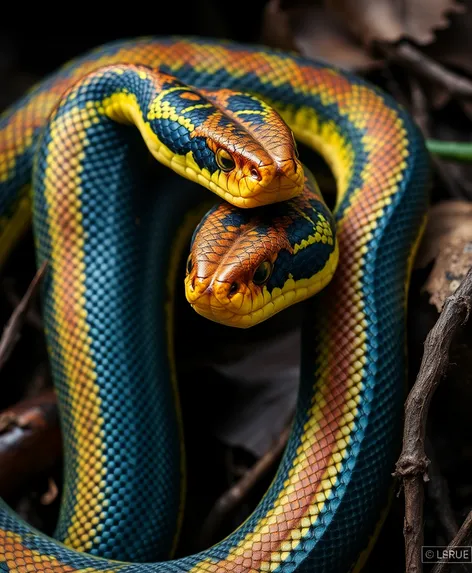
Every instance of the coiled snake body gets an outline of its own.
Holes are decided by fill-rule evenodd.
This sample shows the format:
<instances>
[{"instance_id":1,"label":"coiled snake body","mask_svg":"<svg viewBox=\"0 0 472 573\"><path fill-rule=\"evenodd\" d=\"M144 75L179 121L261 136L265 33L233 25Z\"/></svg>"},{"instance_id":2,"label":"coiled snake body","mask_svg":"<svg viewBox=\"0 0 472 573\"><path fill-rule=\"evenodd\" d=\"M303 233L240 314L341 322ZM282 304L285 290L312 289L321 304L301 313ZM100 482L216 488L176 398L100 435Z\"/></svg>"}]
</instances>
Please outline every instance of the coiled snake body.
<instances>
[{"instance_id":1,"label":"coiled snake body","mask_svg":"<svg viewBox=\"0 0 472 573\"><path fill-rule=\"evenodd\" d=\"M411 262L427 207L428 161L422 138L407 114L391 98L356 77L312 61L263 48L194 39L146 39L107 46L73 63L41 84L0 119L0 249L4 258L31 217L27 190L34 158L34 220L39 259L51 261L45 287L45 319L53 371L61 402L66 454L65 487L57 535L69 548L35 531L3 504L0 508L0 572L110 572L193 571L245 573L251 571L346 571L357 561L375 528L388 491L402 416L406 290ZM161 137L172 142L197 128L189 121L176 133L165 135L165 121L172 120L175 104L141 108L153 89L152 74L139 66L157 69L197 88L235 90L254 93L276 108L299 140L318 150L330 164L339 186L335 212L340 264L329 287L308 303L303 329L302 370L297 411L289 444L274 482L251 517L224 541L194 556L155 563L123 563L113 559L156 560L171 548L179 519L180 483L168 477L178 475L181 448L173 386L173 351L169 317L172 288L161 282L158 274L175 272L171 254L180 245L170 240L183 219L179 199L164 191L158 207L149 202L149 192L136 192L140 178L131 167L140 163L127 122L137 124L151 152L187 177L224 191L227 179L208 165L213 156L194 146L190 158L175 146L170 157L155 142L151 121L162 127ZM295 158L278 171L263 190L266 175L260 164L235 202L248 207L256 196L267 204L274 189L278 200L291 198L284 190L303 185ZM277 300L283 300L285 289L308 297L307 279L291 270L290 288L273 273L261 296L277 291ZM315 232L298 245L297 254L321 242ZM334 270L336 256L324 248L324 265ZM199 288L189 267L187 295ZM159 268L148 263L164 248ZM103 66L112 66L92 74L72 88L78 79ZM67 94L48 122L49 115L67 89ZM329 234L328 214L319 223ZM220 315L230 308L218 298ZM265 318L264 302L257 319ZM284 305L273 302L273 311Z\"/></svg>"}]
</instances>

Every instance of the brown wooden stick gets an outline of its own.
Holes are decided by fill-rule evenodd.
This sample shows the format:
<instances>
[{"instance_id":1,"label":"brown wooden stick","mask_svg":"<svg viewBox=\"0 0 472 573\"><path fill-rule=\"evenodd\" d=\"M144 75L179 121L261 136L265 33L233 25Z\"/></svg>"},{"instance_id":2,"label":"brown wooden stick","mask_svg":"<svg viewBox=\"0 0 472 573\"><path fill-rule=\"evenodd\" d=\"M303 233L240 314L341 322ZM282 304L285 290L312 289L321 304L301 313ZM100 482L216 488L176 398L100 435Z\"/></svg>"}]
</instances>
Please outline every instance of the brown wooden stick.
<instances>
[{"instance_id":1,"label":"brown wooden stick","mask_svg":"<svg viewBox=\"0 0 472 573\"><path fill-rule=\"evenodd\" d=\"M472 270L471 268L454 294L447 298L442 311L436 323L429 333L425 341L423 358L416 381L408 396L405 407L405 418L403 442L403 449L397 462L395 475L402 479L405 496L405 513L404 530L407 573L422 573L421 550L423 543L423 503L424 489L423 482L428 480L427 471L429 461L425 452L425 439L427 415L432 397L449 364L449 350L452 339L458 330L468 319L472 303Z\"/></svg>"},{"instance_id":2,"label":"brown wooden stick","mask_svg":"<svg viewBox=\"0 0 472 573\"><path fill-rule=\"evenodd\" d=\"M19 333L26 317L29 305L36 293L47 268L47 261L45 261L39 269L29 286L27 291L18 305L13 312L3 332L0 342L0 370L8 359L15 346L19 336Z\"/></svg>"},{"instance_id":3,"label":"brown wooden stick","mask_svg":"<svg viewBox=\"0 0 472 573\"><path fill-rule=\"evenodd\" d=\"M448 549L452 549L459 546L470 546L472 542L472 510L466 518L463 523L457 534L448 546ZM444 573L449 567L449 560L447 557L443 562L436 564L431 573ZM464 565L466 568L471 566Z\"/></svg>"},{"instance_id":4,"label":"brown wooden stick","mask_svg":"<svg viewBox=\"0 0 472 573\"><path fill-rule=\"evenodd\" d=\"M395 45L379 44L378 47L389 59L410 69L417 75L434 82L442 86L447 89L450 95L460 98L467 99L472 98L472 82L466 78L451 71L407 42L401 42Z\"/></svg>"},{"instance_id":5,"label":"brown wooden stick","mask_svg":"<svg viewBox=\"0 0 472 573\"><path fill-rule=\"evenodd\" d=\"M273 465L282 453L287 444L291 429L287 427L282 432L279 437L270 448L244 475L239 481L222 495L216 502L209 514L203 525L200 537L200 546L206 547L213 543L215 535L225 517L240 503L245 499L252 489Z\"/></svg>"},{"instance_id":6,"label":"brown wooden stick","mask_svg":"<svg viewBox=\"0 0 472 573\"><path fill-rule=\"evenodd\" d=\"M62 448L56 397L53 391L48 390L33 398L23 401L0 413L0 497L7 496L17 491L30 479L51 469L60 458Z\"/></svg>"}]
</instances>

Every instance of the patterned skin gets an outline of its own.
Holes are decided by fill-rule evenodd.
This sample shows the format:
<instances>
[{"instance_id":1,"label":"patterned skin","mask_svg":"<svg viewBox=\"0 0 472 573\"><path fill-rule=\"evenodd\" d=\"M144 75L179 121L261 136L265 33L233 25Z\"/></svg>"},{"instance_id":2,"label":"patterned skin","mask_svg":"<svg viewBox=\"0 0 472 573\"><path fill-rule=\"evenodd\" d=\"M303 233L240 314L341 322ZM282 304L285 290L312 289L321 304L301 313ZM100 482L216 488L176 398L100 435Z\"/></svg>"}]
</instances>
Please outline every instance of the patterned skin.
<instances>
[{"instance_id":1,"label":"patterned skin","mask_svg":"<svg viewBox=\"0 0 472 573\"><path fill-rule=\"evenodd\" d=\"M339 254L332 217L324 202L314 179L305 168L306 176L304 194L289 201L251 210L241 210L227 203L222 203L211 210L202 220L194 236L187 265L186 294L188 301L199 314L218 323L245 328L258 324L276 313L321 291L331 280L337 264Z\"/></svg>"},{"instance_id":2,"label":"patterned skin","mask_svg":"<svg viewBox=\"0 0 472 573\"><path fill-rule=\"evenodd\" d=\"M303 332L302 367L298 405L291 437L275 480L251 517L227 539L196 555L155 564L119 563L76 552L36 532L4 506L0 511L0 570L19 572L123 571L128 572L183 571L246 573L250 571L346 571L357 561L375 527L388 492L401 422L404 373L404 317L409 269L426 210L428 162L422 138L406 113L392 99L355 77L311 61L270 50L209 41L148 39L108 46L71 65L41 85L2 118L0 126L0 207L4 245L10 245L27 221L27 199L21 191L28 182L38 134L59 97L73 81L101 65L126 62L148 65L196 87L233 89L254 92L276 108L300 140L319 150L331 165L339 187L335 213L341 262L332 282L321 295L307 302ZM54 118L43 141L36 174L35 223L41 258L52 252L55 269L66 251L75 249L76 265L61 285L52 272L46 288L51 300L46 312L50 348L56 360L55 374L65 405L81 405L78 411L65 409L64 436L77 442L85 456L77 469L66 469L66 505L93 494L94 479L105 480L107 490L118 478L117 494L85 505L87 514L67 540L70 545L88 549L100 537L118 543L117 524L137 509L128 505L127 483L143 491L143 500L149 495L143 470L119 480L120 470L109 469L122 444L145 419L126 417L127 410L152 402L147 395L136 406L135 395L121 383L118 393L100 377L105 364L98 359L100 347L109 342L105 359L110 371L121 369L117 357L131 368L132 387L143 374L133 363L150 354L136 342L142 323L130 321L143 301L139 287L149 283L145 268L134 268L136 218L128 205L134 181L111 150L117 142L125 146L123 131L116 127L113 140L102 144L94 160L99 173L91 177L92 161L79 173L81 192L68 200L63 216L53 215L48 203L56 200L41 175L54 176L60 165L54 162ZM170 335L159 331L161 362L144 370L172 378ZM166 390L163 409L172 419L161 430L171 434L165 454L177 460L178 430L173 430L171 390ZM102 294L125 277L118 299L125 304L124 317L102 305ZM71 292L73 282L84 310L75 319L64 293ZM142 537L140 513L134 513L134 531L121 546L133 545L133 538ZM109 276L99 264L118 257L121 274ZM153 241L162 245L169 230L165 217ZM59 245L58 225L64 225L71 234ZM117 244L116 225L127 229L125 242ZM109 191L93 202L92 186ZM148 443L135 451L146 457L153 446ZM156 313L161 308L166 291L157 293ZM88 385L103 384L89 399ZM66 455L72 465L78 451L66 451ZM106 216L98 224L86 226L100 214ZM83 244L79 226L92 241ZM98 245L106 246L100 257L93 254ZM137 210L146 220L146 205ZM118 181L122 195L112 193ZM85 144L74 140L70 147Z\"/></svg>"}]
</instances>

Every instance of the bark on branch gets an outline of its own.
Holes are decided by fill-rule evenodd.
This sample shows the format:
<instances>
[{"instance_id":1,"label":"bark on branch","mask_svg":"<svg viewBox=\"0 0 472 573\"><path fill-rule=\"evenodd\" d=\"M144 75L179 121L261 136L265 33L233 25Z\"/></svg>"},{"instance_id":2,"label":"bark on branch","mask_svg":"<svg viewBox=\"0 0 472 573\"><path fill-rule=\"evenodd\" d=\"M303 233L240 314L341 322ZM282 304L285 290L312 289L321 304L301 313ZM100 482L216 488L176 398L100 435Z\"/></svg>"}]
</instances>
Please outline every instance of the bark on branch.
<instances>
[{"instance_id":1,"label":"bark on branch","mask_svg":"<svg viewBox=\"0 0 472 573\"><path fill-rule=\"evenodd\" d=\"M423 511L424 481L428 480L427 472L429 461L425 452L425 437L427 416L432 397L448 367L449 361L449 349L454 336L461 326L467 322L472 304L472 270L471 268L454 294L447 298L438 320L426 338L421 366L415 383L407 399L405 407L405 420L402 452L397 462L395 475L402 480L405 494L405 513L404 530L407 573L422 573L421 550L423 543Z\"/></svg>"}]
</instances>

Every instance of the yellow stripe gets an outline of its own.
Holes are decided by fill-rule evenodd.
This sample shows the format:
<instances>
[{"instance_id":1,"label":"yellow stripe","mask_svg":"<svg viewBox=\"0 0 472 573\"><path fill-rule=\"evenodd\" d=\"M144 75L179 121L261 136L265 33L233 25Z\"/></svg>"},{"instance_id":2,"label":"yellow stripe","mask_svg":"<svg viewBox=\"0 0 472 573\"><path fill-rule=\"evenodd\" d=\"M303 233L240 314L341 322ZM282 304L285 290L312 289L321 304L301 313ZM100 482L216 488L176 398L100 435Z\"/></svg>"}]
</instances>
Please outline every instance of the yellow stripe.
<instances>
[{"instance_id":1,"label":"yellow stripe","mask_svg":"<svg viewBox=\"0 0 472 573\"><path fill-rule=\"evenodd\" d=\"M149 107L148 119L152 120L157 119L168 119L177 123L185 127L190 132L194 131L195 127L190 119L182 117L182 114L175 109L168 101L163 99L170 93L180 91L189 91L187 87L181 86L180 86L162 90L159 94L151 103ZM206 105L208 104L195 104L195 106L200 105Z\"/></svg>"},{"instance_id":2,"label":"yellow stripe","mask_svg":"<svg viewBox=\"0 0 472 573\"><path fill-rule=\"evenodd\" d=\"M311 245L318 243L333 245L333 240L332 235L327 233L327 229L317 226L317 231L314 235L310 234L307 238L305 238L299 243L295 244L293 254L297 254L299 251L303 250ZM329 224L326 224L330 232Z\"/></svg>"},{"instance_id":3,"label":"yellow stripe","mask_svg":"<svg viewBox=\"0 0 472 573\"><path fill-rule=\"evenodd\" d=\"M105 502L94 490L104 490L105 471L104 422L101 412L101 401L97 383L96 366L92 357L92 343L87 322L84 251L85 234L82 225L80 190L80 180L82 169L80 158L88 142L84 123L98 123L98 113L94 110L87 110L76 107L51 123L51 142L48 148L46 175L44 180L51 248L52 288L51 298L54 308L58 347L62 349L61 357L70 400L70 410L73 421L68 431L73 435L73 443L77 449L76 482L72 485L77 491L72 518L64 542L70 546L85 551L93 546L95 537L103 526ZM61 190L60 182L56 178L65 168L68 172L69 180L76 183L73 189ZM69 139L70 148L64 148L56 142L65 140L71 124L76 126L77 139ZM70 224L66 234L61 224L66 215L73 216L74 222ZM97 487L89 488L94 481ZM71 311L74 317L71 321Z\"/></svg>"},{"instance_id":4,"label":"yellow stripe","mask_svg":"<svg viewBox=\"0 0 472 573\"><path fill-rule=\"evenodd\" d=\"M246 115L250 114L255 115L259 115L263 116L267 114L267 110L254 110L248 109L246 110L239 110L235 112L234 113L235 116L242 115L240 114Z\"/></svg>"},{"instance_id":5,"label":"yellow stripe","mask_svg":"<svg viewBox=\"0 0 472 573\"><path fill-rule=\"evenodd\" d=\"M350 383L346 388L345 396L350 398L345 400L343 408L343 415L336 436L333 456L322 478L315 504L310 506L309 511L301 521L301 528L296 528L291 531L287 540L280 549L270 554L269 559L261 563L260 571L273 571L281 565L298 546L317 520L331 493L337 477L342 467L342 463L346 455L349 438L354 428L360 400L361 384L351 379ZM283 489L279 493L273 507L238 544L231 549L225 562L231 563L246 552L250 553L253 549L255 544L260 543L262 536L270 535L271 527L277 524L277 516L285 512L290 502L288 497L295 491L301 475L310 475L310 468L307 457L307 451L313 446L316 434L320 430L323 419L323 409L327 404L329 388L325 380L319 388L312 400L314 405L309 412L309 420L305 425L297 455L294 460ZM216 571L215 561L206 559L195 566L191 571L196 573L202 570L209 572Z\"/></svg>"}]
</instances>

